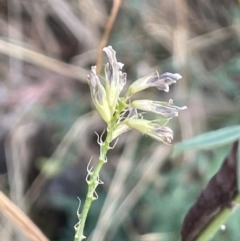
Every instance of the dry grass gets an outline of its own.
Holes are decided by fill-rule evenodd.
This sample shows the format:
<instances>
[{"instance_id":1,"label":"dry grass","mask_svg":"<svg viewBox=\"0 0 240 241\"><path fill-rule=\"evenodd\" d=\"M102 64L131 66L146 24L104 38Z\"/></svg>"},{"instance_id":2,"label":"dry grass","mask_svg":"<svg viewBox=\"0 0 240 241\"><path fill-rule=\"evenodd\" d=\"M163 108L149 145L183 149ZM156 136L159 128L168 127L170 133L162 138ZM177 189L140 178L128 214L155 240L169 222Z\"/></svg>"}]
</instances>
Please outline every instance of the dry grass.
<instances>
[{"instance_id":1,"label":"dry grass","mask_svg":"<svg viewBox=\"0 0 240 241\"><path fill-rule=\"evenodd\" d=\"M46 237L32 221L10 200L3 194L5 193L0 192L0 208L1 212L9 218L25 236L34 241L47 241L50 240L46 238Z\"/></svg>"},{"instance_id":2,"label":"dry grass","mask_svg":"<svg viewBox=\"0 0 240 241\"><path fill-rule=\"evenodd\" d=\"M2 183L1 188L13 199L3 203L11 208L11 218L16 222L14 227L0 220L1 227L5 227L2 240L14 241L13 230L19 230L31 240L47 240L37 231L33 237L34 229L29 219L10 202L12 201L19 206L31 217L37 216L33 211L50 207L48 196L55 197L60 193L77 201L76 196L84 192L85 183L74 181L66 184L78 171L84 182L88 160L98 155L98 148L95 143L94 131L101 132L105 127L96 114L91 112L91 103L86 78L91 65L97 65L99 73L102 62L102 48L106 45L112 45L117 51L118 61L125 63L129 83L154 68L160 72L167 71L179 72L184 78L167 94L161 93L163 100L173 98L177 105L188 105L188 111L181 113L178 119L172 122L172 127L175 131L175 142L191 137L203 132L239 122L239 98L240 94L238 63L240 46L239 41L239 20L240 12L234 1L223 1L216 5L208 1L165 1L155 0L138 2L117 0L113 1L50 0L46 1L9 0L0 2L1 15L0 20L0 77L0 135L5 148L8 169L1 177ZM196 191L208 178L212 169L211 158L217 162L223 154L214 152L204 153L189 152L172 160L169 149L131 133L122 137L115 150L110 153L109 162L102 174L105 183L100 191L99 205L94 210L100 211L99 218L92 213L86 231L92 241L101 240L169 240L168 233L176 239L180 224L171 221L175 216L180 220L195 197L180 187L187 185L196 185ZM34 141L26 137L27 128L21 134L18 140L11 139L19 128L28 124L44 125L48 123L54 126L54 134L38 140L37 147L30 145ZM162 214L166 208L164 203L169 184L172 193L179 192L180 205L175 208L181 211L181 216L174 208L174 200L169 200L169 212L173 210L168 220L162 221ZM59 164L50 166L56 168L63 167L56 175L43 169L36 171L39 159L43 156L48 160L53 160ZM37 152L45 141L52 148L50 154L39 153L31 156L32 151ZM72 226L62 230L70 229L76 221L70 206L59 208L68 212L68 217ZM158 98L160 93L150 89L142 97ZM156 204L163 212L156 213L157 218L150 215L155 209ZM156 200L154 205L145 193L153 195ZM59 237L62 231L54 226L54 233ZM143 205L146 219L142 220L141 206ZM79 104L80 113L73 108L74 104ZM26 177L30 174L36 174L30 180ZM50 186L57 194L48 191ZM51 237L53 232L45 229ZM1 209L6 215L9 210ZM17 143L12 149L11 142ZM188 196L189 203L183 198ZM45 221L39 220L41 226ZM43 118L45 112L48 118ZM26 169L22 167L27 163ZM72 121L67 122L70 117ZM69 165L64 164L69 161Z\"/></svg>"}]
</instances>

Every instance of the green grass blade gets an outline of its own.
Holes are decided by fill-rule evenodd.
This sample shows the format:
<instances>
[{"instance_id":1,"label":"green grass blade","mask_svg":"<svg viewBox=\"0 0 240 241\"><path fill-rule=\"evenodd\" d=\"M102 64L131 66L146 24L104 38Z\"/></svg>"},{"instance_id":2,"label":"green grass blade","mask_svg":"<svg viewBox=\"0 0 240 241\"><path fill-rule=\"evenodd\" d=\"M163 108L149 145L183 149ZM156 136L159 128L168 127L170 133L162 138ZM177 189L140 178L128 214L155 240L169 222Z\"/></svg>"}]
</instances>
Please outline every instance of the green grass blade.
<instances>
[{"instance_id":1,"label":"green grass blade","mask_svg":"<svg viewBox=\"0 0 240 241\"><path fill-rule=\"evenodd\" d=\"M240 138L240 125L236 125L234 126L226 127L218 130L205 133L192 138L179 143L174 146L174 154L179 154L179 153L187 150L206 149L211 149L224 145L231 143Z\"/></svg>"}]
</instances>

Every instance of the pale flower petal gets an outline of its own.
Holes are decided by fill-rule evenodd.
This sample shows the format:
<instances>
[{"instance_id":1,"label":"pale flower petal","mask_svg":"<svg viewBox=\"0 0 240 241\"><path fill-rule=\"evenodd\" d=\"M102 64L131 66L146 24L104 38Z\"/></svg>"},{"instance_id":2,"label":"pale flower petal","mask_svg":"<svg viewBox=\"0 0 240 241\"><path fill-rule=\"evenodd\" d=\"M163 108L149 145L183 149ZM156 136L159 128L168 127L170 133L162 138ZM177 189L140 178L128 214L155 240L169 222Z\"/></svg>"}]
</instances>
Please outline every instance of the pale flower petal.
<instances>
[{"instance_id":1,"label":"pale flower petal","mask_svg":"<svg viewBox=\"0 0 240 241\"><path fill-rule=\"evenodd\" d=\"M132 107L140 110L153 112L162 116L166 118L170 118L178 116L178 112L187 108L186 106L180 107L172 105L172 100L171 100L168 102L164 102L148 100L136 100L131 103L131 105Z\"/></svg>"},{"instance_id":2,"label":"pale flower petal","mask_svg":"<svg viewBox=\"0 0 240 241\"><path fill-rule=\"evenodd\" d=\"M168 127L162 126L164 125L159 125L157 122L151 121L144 119L128 119L124 121L128 126L137 130L140 132L149 136L156 140L160 141L166 144L170 144L173 138L173 131Z\"/></svg>"},{"instance_id":3,"label":"pale flower petal","mask_svg":"<svg viewBox=\"0 0 240 241\"><path fill-rule=\"evenodd\" d=\"M124 64L120 62L117 62L116 56L116 52L113 50L112 46L108 46L108 47L103 48L103 50L106 54L110 62L106 64L105 71L106 91L107 98L112 115L113 114L114 114L116 106L118 102L119 96L126 82L126 73L123 73L121 70Z\"/></svg>"},{"instance_id":4,"label":"pale flower petal","mask_svg":"<svg viewBox=\"0 0 240 241\"><path fill-rule=\"evenodd\" d=\"M111 119L111 114L107 100L106 96L106 92L98 77L96 73L96 66L92 66L91 71L89 76L88 74L88 80L90 88L92 99L95 106L101 116L105 122L109 123Z\"/></svg>"},{"instance_id":5,"label":"pale flower petal","mask_svg":"<svg viewBox=\"0 0 240 241\"><path fill-rule=\"evenodd\" d=\"M150 87L155 87L160 90L165 90L163 91L168 92L169 90L169 86L172 84L178 82L176 81L182 78L182 77L180 74L176 73L175 74L167 72L161 75L159 75L157 71L153 73L152 74L137 80L129 87L129 93L132 94L133 94L140 91Z\"/></svg>"}]
</instances>

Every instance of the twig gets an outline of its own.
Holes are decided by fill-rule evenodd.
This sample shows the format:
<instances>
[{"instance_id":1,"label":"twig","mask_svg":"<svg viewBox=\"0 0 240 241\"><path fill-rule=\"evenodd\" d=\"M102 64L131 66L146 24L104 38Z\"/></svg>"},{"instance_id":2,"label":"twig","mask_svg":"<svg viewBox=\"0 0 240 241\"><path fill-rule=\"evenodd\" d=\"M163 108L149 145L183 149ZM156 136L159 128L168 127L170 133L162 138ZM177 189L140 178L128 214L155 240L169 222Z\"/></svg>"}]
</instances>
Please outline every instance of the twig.
<instances>
[{"instance_id":1,"label":"twig","mask_svg":"<svg viewBox=\"0 0 240 241\"><path fill-rule=\"evenodd\" d=\"M63 75L73 78L75 78L83 82L86 82L86 77L88 73L88 71L80 67L64 63L56 59L48 57L42 54L23 47L0 39L0 53L2 53L8 55L12 57L17 58L22 60L51 70Z\"/></svg>"},{"instance_id":2,"label":"twig","mask_svg":"<svg viewBox=\"0 0 240 241\"><path fill-rule=\"evenodd\" d=\"M106 46L109 36L110 33L116 18L118 12L121 4L122 0L114 0L113 3L113 5L110 16L106 25L106 28L99 46L97 53L97 58L96 62L97 70L97 74L99 74L101 65L102 65L102 49Z\"/></svg>"},{"instance_id":3,"label":"twig","mask_svg":"<svg viewBox=\"0 0 240 241\"><path fill-rule=\"evenodd\" d=\"M35 241L49 241L36 225L13 203L0 191L0 209L11 221L17 225L20 229L30 240Z\"/></svg>"}]
</instances>

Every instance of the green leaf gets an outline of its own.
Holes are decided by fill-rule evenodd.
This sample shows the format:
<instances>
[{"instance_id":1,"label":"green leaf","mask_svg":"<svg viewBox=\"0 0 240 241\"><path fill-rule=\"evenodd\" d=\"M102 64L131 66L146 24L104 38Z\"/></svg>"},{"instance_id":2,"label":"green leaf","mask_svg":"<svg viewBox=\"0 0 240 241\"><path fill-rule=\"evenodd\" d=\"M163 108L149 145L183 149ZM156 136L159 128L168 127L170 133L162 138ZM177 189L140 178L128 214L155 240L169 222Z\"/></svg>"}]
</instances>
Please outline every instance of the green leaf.
<instances>
[{"instance_id":1,"label":"green leaf","mask_svg":"<svg viewBox=\"0 0 240 241\"><path fill-rule=\"evenodd\" d=\"M179 154L179 153L187 150L206 149L211 149L224 145L231 143L236 140L240 138L240 125L236 125L234 126L226 127L218 130L205 133L179 143L174 146L174 154Z\"/></svg>"}]
</instances>

